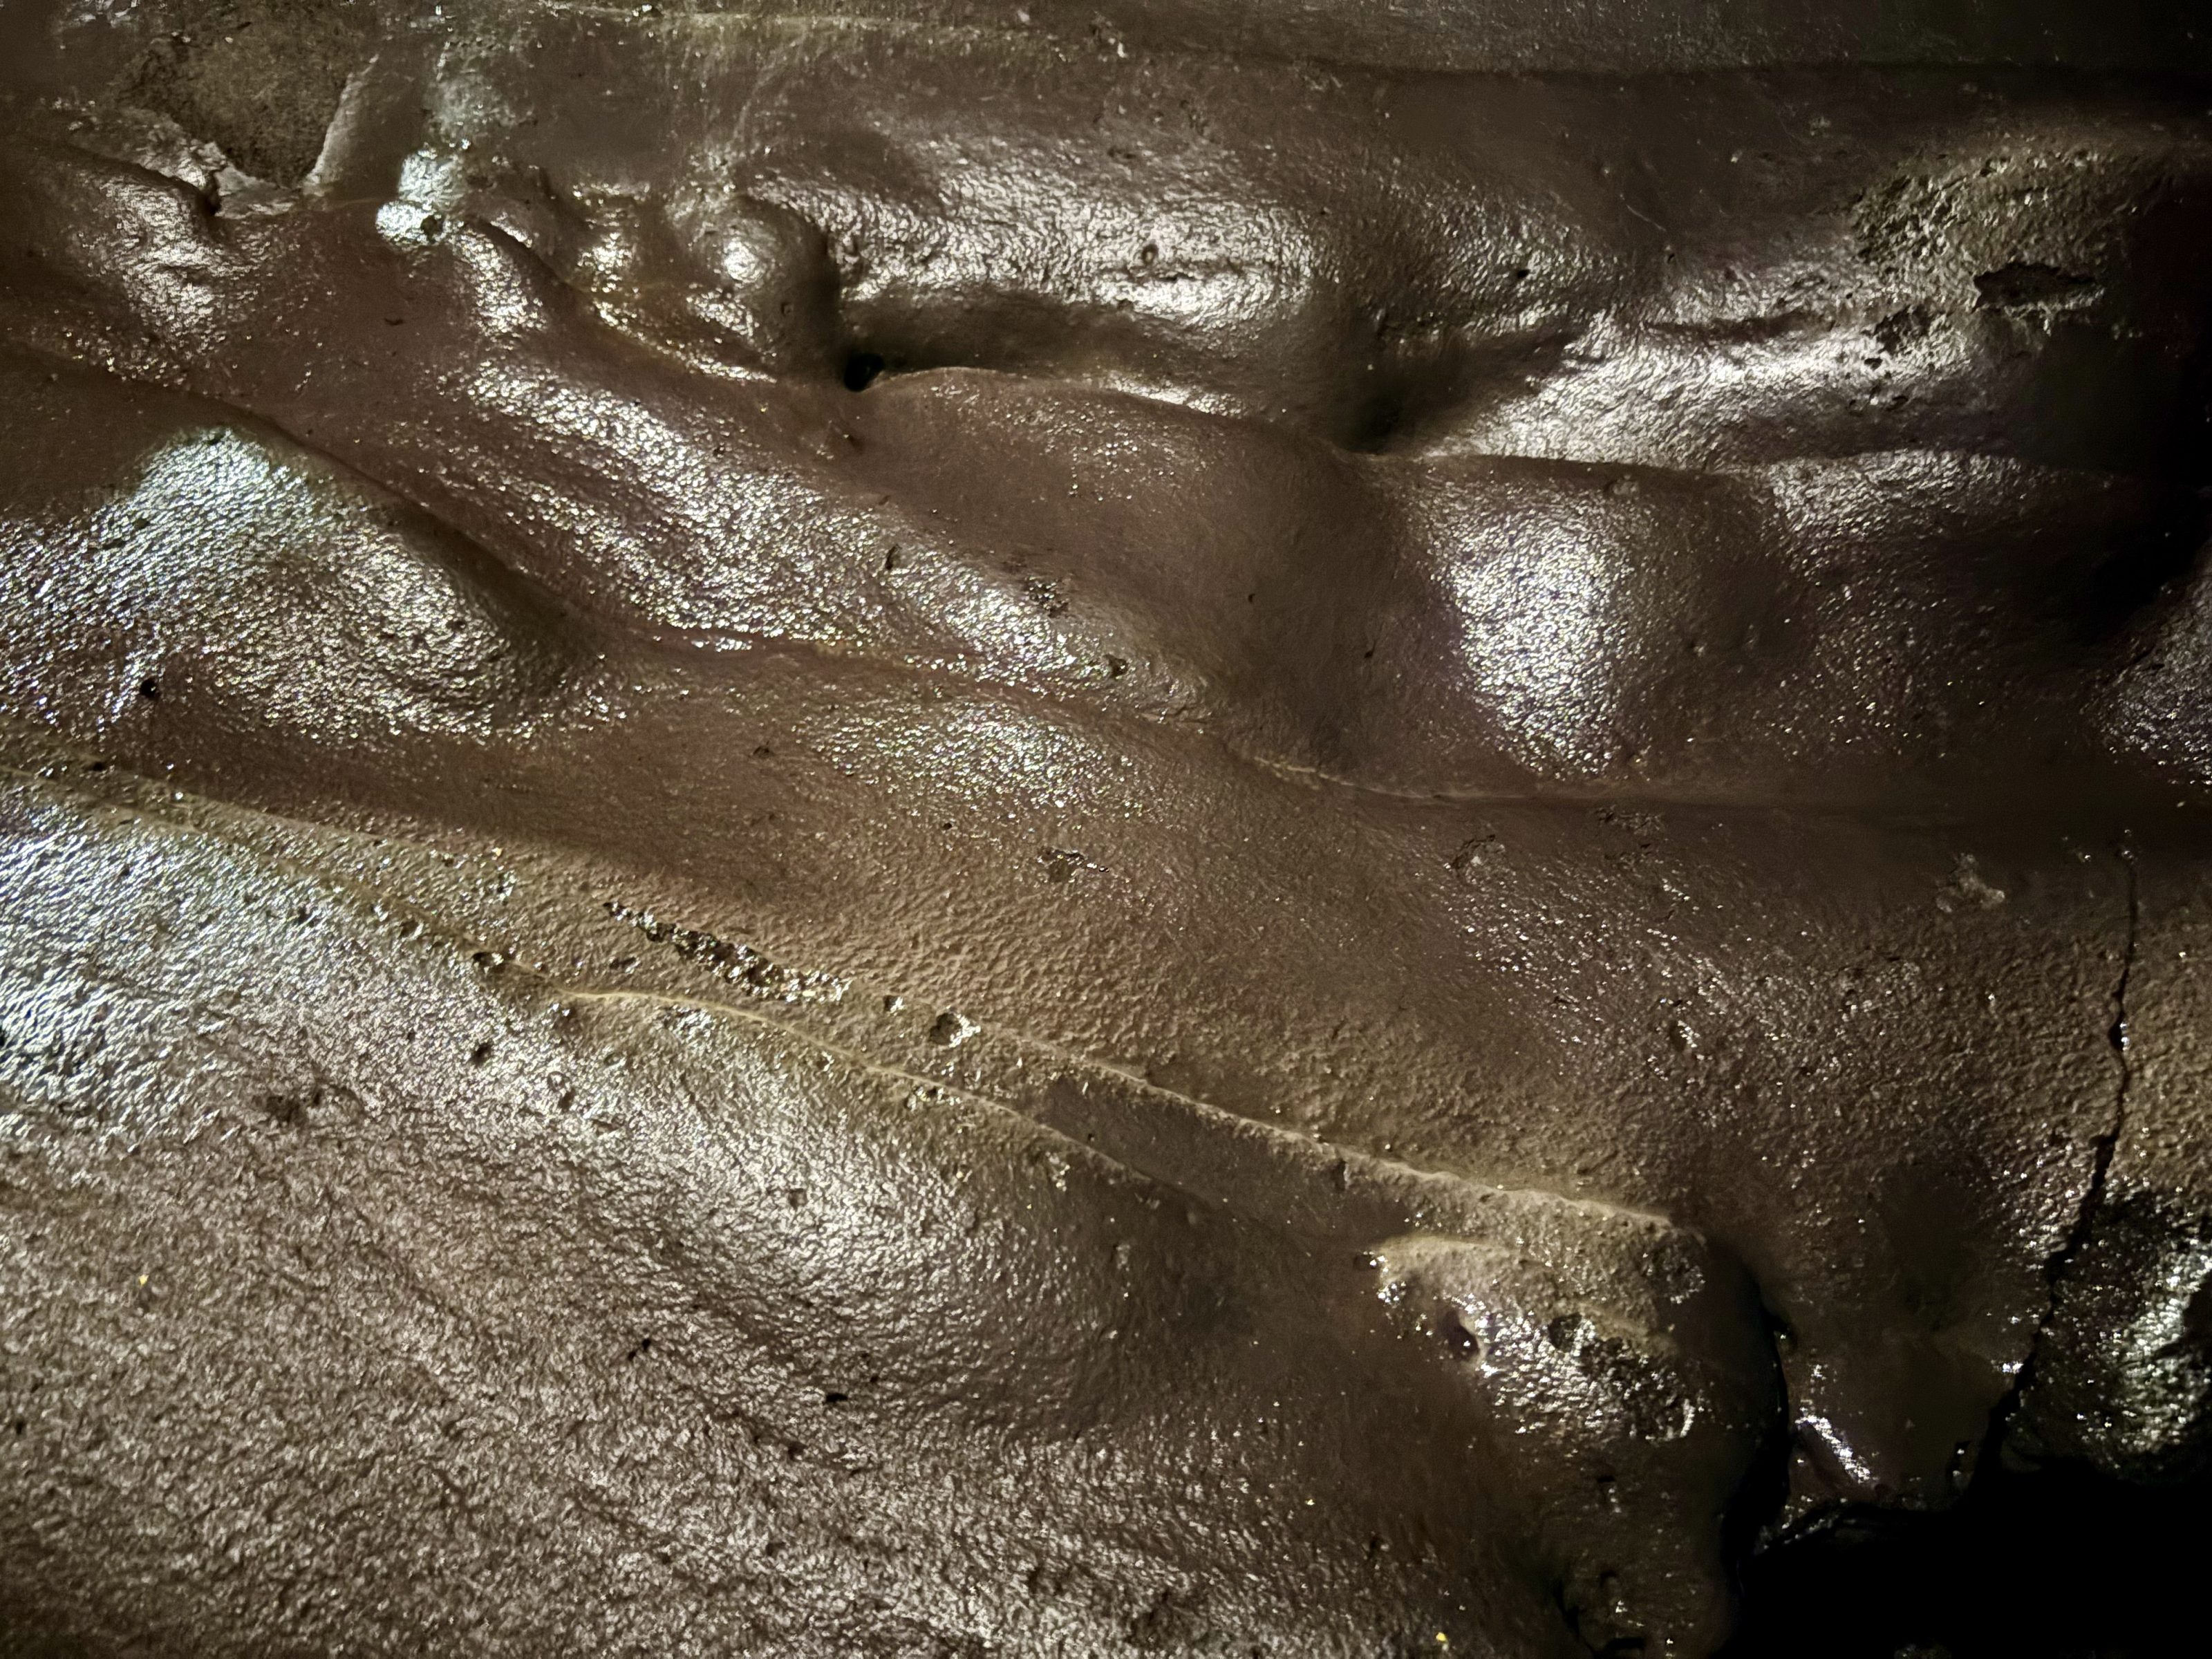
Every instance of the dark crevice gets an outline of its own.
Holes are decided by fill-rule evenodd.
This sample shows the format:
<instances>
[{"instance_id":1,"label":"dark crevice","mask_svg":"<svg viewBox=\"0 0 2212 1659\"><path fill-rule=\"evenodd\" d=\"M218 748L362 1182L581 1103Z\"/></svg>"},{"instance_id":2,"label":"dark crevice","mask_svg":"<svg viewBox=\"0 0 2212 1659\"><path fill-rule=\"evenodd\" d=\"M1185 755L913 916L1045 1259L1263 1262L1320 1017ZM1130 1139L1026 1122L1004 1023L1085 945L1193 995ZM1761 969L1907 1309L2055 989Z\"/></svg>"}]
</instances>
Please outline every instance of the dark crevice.
<instances>
[{"instance_id":1,"label":"dark crevice","mask_svg":"<svg viewBox=\"0 0 2212 1659\"><path fill-rule=\"evenodd\" d=\"M2108 1176L2126 1120L2133 1078L2127 1000L2142 933L2139 881L2133 847L2124 839L2118 851L2125 879L2125 936L2106 1035L2118 1068L2108 1125L2094 1141L2093 1166L2068 1237L2045 1264L2049 1300L2021 1370L1994 1414L1970 1485L1955 1505L1933 1511L1847 1504L1751 1555L1741 1577L1741 1618L1722 1659L2159 1659L2201 1646L2202 1620L2179 1587L2192 1581L2212 1543L2212 1480L2149 1486L2069 1461L2036 1462L2007 1454L2068 1273L2087 1249L2106 1200ZM1757 1494L1746 1491L1743 1510L1757 1509Z\"/></svg>"},{"instance_id":2,"label":"dark crevice","mask_svg":"<svg viewBox=\"0 0 2212 1659\"><path fill-rule=\"evenodd\" d=\"M2118 1070L2109 1126L2094 1141L2093 1169L2071 1231L2059 1250L2046 1263L2045 1274L2051 1298L2027 1359L1999 1414L2000 1424L2008 1420L2033 1381L2037 1358L2054 1318L2059 1287L2087 1246L2105 1201L2109 1170L2125 1124L2133 1077L2127 999L2138 952L2141 926L2139 882L2133 847L2124 838L2118 853L2125 878L2126 925L2121 963L2110 1000L2113 1017L2106 1034Z\"/></svg>"},{"instance_id":3,"label":"dark crevice","mask_svg":"<svg viewBox=\"0 0 2212 1659\"><path fill-rule=\"evenodd\" d=\"M2142 1659L2203 1651L2203 1615L2192 1586L2212 1548L2212 1483L2148 1486L2070 1463L2022 1472L1990 1459L1954 1507L1937 1512L1854 1509L1755 1558L1746 1576L1742 1618L1722 1659Z\"/></svg>"},{"instance_id":4,"label":"dark crevice","mask_svg":"<svg viewBox=\"0 0 2212 1659\"><path fill-rule=\"evenodd\" d=\"M2142 615L2185 581L2199 566L2212 534L2212 343L2195 349L2179 367L2173 398L2176 417L2166 422L2142 477L2153 482L2151 498L2142 523L2101 558L2084 585L2065 601L2077 640L2092 646L2106 643L2137 623ZM2212 342L2212 313L2202 321L2202 336Z\"/></svg>"},{"instance_id":5,"label":"dark crevice","mask_svg":"<svg viewBox=\"0 0 2212 1659\"><path fill-rule=\"evenodd\" d=\"M2045 1263L2046 1297L2043 1314L2021 1367L1995 1413L1980 1463L1984 1468L1998 1462L2031 1390L2057 1315L2062 1287L2071 1269L2087 1248L2105 1206L2109 1173L2126 1120L2132 1078L2127 997L2138 952L2141 926L2139 883L2133 846L2124 835L2117 853L2124 878L2125 931L2119 969L2108 1001L2113 1015L2106 1034L2118 1072L2108 1127L2094 1139L2092 1170L2067 1237Z\"/></svg>"},{"instance_id":6,"label":"dark crevice","mask_svg":"<svg viewBox=\"0 0 2212 1659\"><path fill-rule=\"evenodd\" d=\"M2101 287L2095 276L2033 262L2016 261L2000 268L1983 272L1973 279L1983 307L2003 309L2045 307L2063 303L2088 295Z\"/></svg>"},{"instance_id":7,"label":"dark crevice","mask_svg":"<svg viewBox=\"0 0 2212 1659\"><path fill-rule=\"evenodd\" d=\"M1775 1405L1765 1431L1723 1518L1723 1545L1725 1559L1736 1563L1747 1561L1774 1533L1788 1501L1796 1420L1785 1358L1796 1341L1792 1326L1753 1280L1753 1288L1759 1291L1756 1311L1765 1357L1771 1368Z\"/></svg>"},{"instance_id":8,"label":"dark crevice","mask_svg":"<svg viewBox=\"0 0 2212 1659\"><path fill-rule=\"evenodd\" d=\"M1352 411L1337 438L1340 447L1358 453L1386 453L1397 435L1409 424L1407 398L1402 388L1392 387L1378 392Z\"/></svg>"},{"instance_id":9,"label":"dark crevice","mask_svg":"<svg viewBox=\"0 0 2212 1659\"><path fill-rule=\"evenodd\" d=\"M886 370L886 359L878 353L856 349L846 356L841 372L841 378L846 388L855 392L866 390Z\"/></svg>"},{"instance_id":10,"label":"dark crevice","mask_svg":"<svg viewBox=\"0 0 2212 1659\"><path fill-rule=\"evenodd\" d=\"M2212 515L2205 492L2193 483L2164 490L2144 521L2117 541L2086 577L2068 581L2058 596L2072 635L2080 643L2094 647L2121 635L2146 611L2197 568L2212 531Z\"/></svg>"},{"instance_id":11,"label":"dark crevice","mask_svg":"<svg viewBox=\"0 0 2212 1659\"><path fill-rule=\"evenodd\" d=\"M1464 341L1395 342L1386 345L1369 364L1358 384L1340 386L1337 409L1313 434L1354 453L1418 455L1461 427L1489 392L1556 373L1581 331L1552 329L1478 345Z\"/></svg>"}]
</instances>

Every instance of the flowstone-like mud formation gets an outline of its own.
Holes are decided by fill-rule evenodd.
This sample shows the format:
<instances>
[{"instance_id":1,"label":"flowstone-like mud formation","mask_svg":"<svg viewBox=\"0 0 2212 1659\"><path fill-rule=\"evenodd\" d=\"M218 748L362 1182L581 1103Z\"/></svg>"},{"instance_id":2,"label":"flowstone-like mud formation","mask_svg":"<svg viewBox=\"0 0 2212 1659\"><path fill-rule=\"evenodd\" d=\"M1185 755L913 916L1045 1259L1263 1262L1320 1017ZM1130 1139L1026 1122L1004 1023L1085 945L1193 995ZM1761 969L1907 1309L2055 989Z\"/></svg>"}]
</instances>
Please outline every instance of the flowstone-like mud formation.
<instances>
[{"instance_id":1,"label":"flowstone-like mud formation","mask_svg":"<svg viewBox=\"0 0 2212 1659\"><path fill-rule=\"evenodd\" d=\"M0 1648L15 1653L1488 1654L1834 1652L2077 1640L1989 1562L2096 1560L2137 1512L2183 1536L2212 1433L2212 606L2204 583L2212 54L2153 9L2120 31L2047 7L1959 36L1890 11L1740 21L1637 10L1206 6L712 8L158 0L5 10L0 229ZM2148 1643L2118 1583L2096 1644Z\"/></svg>"}]
</instances>

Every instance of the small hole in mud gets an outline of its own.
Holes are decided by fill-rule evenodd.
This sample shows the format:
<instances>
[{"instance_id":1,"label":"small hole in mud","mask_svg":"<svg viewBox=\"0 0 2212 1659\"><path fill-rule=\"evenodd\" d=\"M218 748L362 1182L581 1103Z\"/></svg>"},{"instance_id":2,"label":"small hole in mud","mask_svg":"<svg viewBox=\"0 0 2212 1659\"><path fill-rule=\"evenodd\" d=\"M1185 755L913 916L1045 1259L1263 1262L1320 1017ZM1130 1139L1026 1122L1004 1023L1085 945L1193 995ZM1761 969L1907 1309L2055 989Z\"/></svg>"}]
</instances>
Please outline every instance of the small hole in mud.
<instances>
[{"instance_id":1,"label":"small hole in mud","mask_svg":"<svg viewBox=\"0 0 2212 1659\"><path fill-rule=\"evenodd\" d=\"M848 389L855 392L864 391L881 375L886 367L884 356L872 352L857 351L846 357L842 374L842 382Z\"/></svg>"},{"instance_id":2,"label":"small hole in mud","mask_svg":"<svg viewBox=\"0 0 2212 1659\"><path fill-rule=\"evenodd\" d=\"M1455 1358L1470 1361L1480 1358L1481 1348L1479 1338L1469 1329L1455 1310L1445 1309L1438 1312L1436 1320L1436 1333L1446 1347Z\"/></svg>"},{"instance_id":3,"label":"small hole in mud","mask_svg":"<svg viewBox=\"0 0 2212 1659\"><path fill-rule=\"evenodd\" d=\"M149 678L142 681L138 689L141 699L151 702L158 702L162 695L159 680Z\"/></svg>"},{"instance_id":4,"label":"small hole in mud","mask_svg":"<svg viewBox=\"0 0 2212 1659\"><path fill-rule=\"evenodd\" d=\"M964 1042L975 1034L977 1027L963 1015L956 1012L948 1011L941 1014L930 1029L927 1039L933 1045L943 1047L956 1047Z\"/></svg>"},{"instance_id":5,"label":"small hole in mud","mask_svg":"<svg viewBox=\"0 0 2212 1659\"><path fill-rule=\"evenodd\" d=\"M1388 451L1410 423L1413 410L1404 387L1390 386L1379 388L1352 412L1340 437L1344 447L1360 453L1376 453Z\"/></svg>"},{"instance_id":6,"label":"small hole in mud","mask_svg":"<svg viewBox=\"0 0 2212 1659\"><path fill-rule=\"evenodd\" d=\"M264 1097L261 1103L262 1110L271 1121L286 1127L296 1127L306 1121L308 1103L295 1097L270 1093Z\"/></svg>"},{"instance_id":7,"label":"small hole in mud","mask_svg":"<svg viewBox=\"0 0 2212 1659\"><path fill-rule=\"evenodd\" d=\"M488 1062L493 1054L493 1043L487 1040L477 1043L471 1051L470 1058L471 1065L481 1066Z\"/></svg>"}]
</instances>

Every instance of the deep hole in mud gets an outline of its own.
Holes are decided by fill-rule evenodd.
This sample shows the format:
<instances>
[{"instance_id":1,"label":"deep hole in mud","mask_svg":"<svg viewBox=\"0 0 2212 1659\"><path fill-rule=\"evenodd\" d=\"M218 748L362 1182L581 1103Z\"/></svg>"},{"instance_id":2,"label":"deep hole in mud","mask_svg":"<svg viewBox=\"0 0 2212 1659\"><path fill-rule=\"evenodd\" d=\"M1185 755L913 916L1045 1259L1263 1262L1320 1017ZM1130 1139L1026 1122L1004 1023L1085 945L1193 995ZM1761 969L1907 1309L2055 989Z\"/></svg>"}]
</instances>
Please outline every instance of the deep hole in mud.
<instances>
[{"instance_id":1,"label":"deep hole in mud","mask_svg":"<svg viewBox=\"0 0 2212 1659\"><path fill-rule=\"evenodd\" d=\"M846 357L842 372L842 382L848 389L855 392L865 391L886 368L886 360L879 354L866 351L854 351Z\"/></svg>"},{"instance_id":2,"label":"deep hole in mud","mask_svg":"<svg viewBox=\"0 0 2212 1659\"><path fill-rule=\"evenodd\" d=\"M1741 1619L1723 1659L2151 1659L2204 1650L2205 1612L2198 1604L2212 1548L2212 1478L2163 1486L2131 1483L2076 1467L2057 1466L2027 1474L1987 1466L1955 1507L1941 1514L1852 1513L1816 1533L1777 1545L1753 1559L1746 1574Z\"/></svg>"}]
</instances>

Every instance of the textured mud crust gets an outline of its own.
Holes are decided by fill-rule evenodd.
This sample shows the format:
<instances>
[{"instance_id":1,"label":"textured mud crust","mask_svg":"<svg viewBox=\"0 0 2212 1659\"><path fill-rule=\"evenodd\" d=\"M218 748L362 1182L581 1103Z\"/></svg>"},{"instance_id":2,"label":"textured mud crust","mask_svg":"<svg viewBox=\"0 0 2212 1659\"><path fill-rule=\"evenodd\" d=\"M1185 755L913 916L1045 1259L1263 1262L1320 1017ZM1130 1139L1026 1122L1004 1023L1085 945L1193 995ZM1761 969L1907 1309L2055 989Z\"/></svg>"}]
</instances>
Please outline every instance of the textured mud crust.
<instances>
[{"instance_id":1,"label":"textured mud crust","mask_svg":"<svg viewBox=\"0 0 2212 1659\"><path fill-rule=\"evenodd\" d=\"M2212 123L2188 18L1918 8L1716 9L1277 5L694 7L43 0L0 8L0 1654L1625 1655L2172 1652L2134 1586L2194 1540L2212 1426L2212 653L2207 606Z\"/></svg>"}]
</instances>

